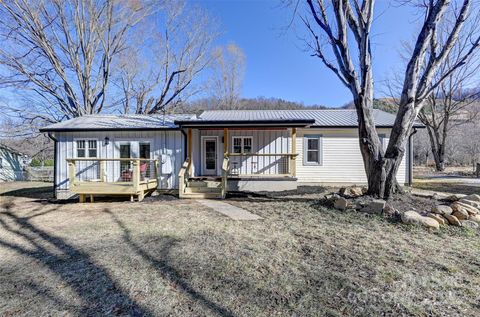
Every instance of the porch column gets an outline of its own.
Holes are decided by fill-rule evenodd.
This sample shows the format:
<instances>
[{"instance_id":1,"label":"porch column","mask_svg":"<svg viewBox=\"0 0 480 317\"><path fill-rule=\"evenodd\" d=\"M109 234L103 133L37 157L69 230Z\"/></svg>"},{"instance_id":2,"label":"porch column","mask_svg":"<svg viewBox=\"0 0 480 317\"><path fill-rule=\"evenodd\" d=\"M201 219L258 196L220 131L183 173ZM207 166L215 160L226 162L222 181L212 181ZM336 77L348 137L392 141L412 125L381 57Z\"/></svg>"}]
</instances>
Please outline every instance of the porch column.
<instances>
[{"instance_id":1,"label":"porch column","mask_svg":"<svg viewBox=\"0 0 480 317\"><path fill-rule=\"evenodd\" d=\"M291 133L291 137L292 141L291 144L292 148L291 149L290 164L290 173L292 176L296 176L296 133L296 128L292 128Z\"/></svg>"},{"instance_id":2,"label":"porch column","mask_svg":"<svg viewBox=\"0 0 480 317\"><path fill-rule=\"evenodd\" d=\"M227 156L228 156L228 139L229 141L228 132L228 128L224 128L224 157Z\"/></svg>"},{"instance_id":3,"label":"porch column","mask_svg":"<svg viewBox=\"0 0 480 317\"><path fill-rule=\"evenodd\" d=\"M191 169L193 157L192 159L192 128L188 128L188 132L187 134L188 139L187 141L188 149L188 153L189 163L188 168L189 176L191 173Z\"/></svg>"}]
</instances>

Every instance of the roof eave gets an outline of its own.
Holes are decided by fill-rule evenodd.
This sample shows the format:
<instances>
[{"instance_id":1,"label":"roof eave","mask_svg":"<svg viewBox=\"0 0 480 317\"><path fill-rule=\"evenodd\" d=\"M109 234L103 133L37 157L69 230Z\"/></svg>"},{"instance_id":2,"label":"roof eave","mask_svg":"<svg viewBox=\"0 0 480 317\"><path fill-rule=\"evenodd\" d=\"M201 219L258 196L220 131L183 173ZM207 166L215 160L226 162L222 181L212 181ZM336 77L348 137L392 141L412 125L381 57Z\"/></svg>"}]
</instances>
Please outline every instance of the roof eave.
<instances>
[{"instance_id":1,"label":"roof eave","mask_svg":"<svg viewBox=\"0 0 480 317\"><path fill-rule=\"evenodd\" d=\"M238 120L177 120L173 122L180 127L203 128L206 126L213 127L308 127L316 121L312 119L300 120L291 120L287 119L285 120L256 120L252 121Z\"/></svg>"},{"instance_id":2,"label":"roof eave","mask_svg":"<svg viewBox=\"0 0 480 317\"><path fill-rule=\"evenodd\" d=\"M178 127L154 127L150 128L146 127L130 128L51 128L45 127L47 128L41 128L40 127L39 132L97 132L120 131L152 131L173 130L177 130L180 128Z\"/></svg>"}]
</instances>

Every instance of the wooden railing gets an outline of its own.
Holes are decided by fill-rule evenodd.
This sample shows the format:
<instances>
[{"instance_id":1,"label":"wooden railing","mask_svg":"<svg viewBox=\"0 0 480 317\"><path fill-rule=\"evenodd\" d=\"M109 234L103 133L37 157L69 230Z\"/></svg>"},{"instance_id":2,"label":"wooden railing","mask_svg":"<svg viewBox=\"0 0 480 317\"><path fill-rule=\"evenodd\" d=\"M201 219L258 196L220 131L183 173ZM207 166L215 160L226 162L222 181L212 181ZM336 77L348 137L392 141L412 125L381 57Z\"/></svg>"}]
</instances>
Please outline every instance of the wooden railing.
<instances>
[{"instance_id":1,"label":"wooden railing","mask_svg":"<svg viewBox=\"0 0 480 317\"><path fill-rule=\"evenodd\" d=\"M289 153L270 153L266 154L254 153L229 153L225 155L229 157L230 168L229 175L235 176L248 175L295 175L295 165L297 154Z\"/></svg>"},{"instance_id":2,"label":"wooden railing","mask_svg":"<svg viewBox=\"0 0 480 317\"><path fill-rule=\"evenodd\" d=\"M191 166L191 162L190 158L187 157L182 166L179 172L179 197L182 198L186 188L187 188L188 182L190 175Z\"/></svg>"},{"instance_id":3,"label":"wooden railing","mask_svg":"<svg viewBox=\"0 0 480 317\"><path fill-rule=\"evenodd\" d=\"M157 180L158 176L158 160L153 159L131 158L117 158L113 159L101 158L77 158L73 159L67 159L69 171L69 178L70 186L74 187L76 184L85 182L106 183L132 183L135 188L138 188L141 183L150 180Z\"/></svg>"}]
</instances>

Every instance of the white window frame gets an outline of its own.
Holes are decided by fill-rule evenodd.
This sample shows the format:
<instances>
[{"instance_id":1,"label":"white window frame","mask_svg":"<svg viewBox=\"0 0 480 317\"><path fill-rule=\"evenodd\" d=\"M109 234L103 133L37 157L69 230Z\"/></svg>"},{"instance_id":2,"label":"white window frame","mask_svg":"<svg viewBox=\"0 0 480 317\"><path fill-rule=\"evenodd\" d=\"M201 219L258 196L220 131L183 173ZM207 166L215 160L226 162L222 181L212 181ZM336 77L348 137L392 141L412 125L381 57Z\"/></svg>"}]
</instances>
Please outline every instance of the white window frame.
<instances>
[{"instance_id":1,"label":"white window frame","mask_svg":"<svg viewBox=\"0 0 480 317\"><path fill-rule=\"evenodd\" d=\"M236 154L252 154L253 152L253 136L232 136L232 142L231 153ZM241 141L240 145L241 149L241 152L239 153L235 153L234 151L235 143L235 139L240 139ZM244 149L245 148L245 144L244 140L246 139L250 139L250 141L251 151L248 153L246 153Z\"/></svg>"},{"instance_id":2,"label":"white window frame","mask_svg":"<svg viewBox=\"0 0 480 317\"><path fill-rule=\"evenodd\" d=\"M99 140L95 138L77 138L75 139L74 140L74 150L75 158L99 158L100 149L99 144ZM77 142L80 141L84 141L85 143L85 149L84 147L85 152L85 156L83 157L78 157L78 147ZM96 149L97 155L94 157L89 155L89 141L96 141Z\"/></svg>"},{"instance_id":3,"label":"white window frame","mask_svg":"<svg viewBox=\"0 0 480 317\"><path fill-rule=\"evenodd\" d=\"M310 166L322 166L323 164L323 135L313 134L306 134L304 135L303 148L303 165ZM316 161L308 161L308 140L311 139L317 139L318 141L318 162Z\"/></svg>"}]
</instances>

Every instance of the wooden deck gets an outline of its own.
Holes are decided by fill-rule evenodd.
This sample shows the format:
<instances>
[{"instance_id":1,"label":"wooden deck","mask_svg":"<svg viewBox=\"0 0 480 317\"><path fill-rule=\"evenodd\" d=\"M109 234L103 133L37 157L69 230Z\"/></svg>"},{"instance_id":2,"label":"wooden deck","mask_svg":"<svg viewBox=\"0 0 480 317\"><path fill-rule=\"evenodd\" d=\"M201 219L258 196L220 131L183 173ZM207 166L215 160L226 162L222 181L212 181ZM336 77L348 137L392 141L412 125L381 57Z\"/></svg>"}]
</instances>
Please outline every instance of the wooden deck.
<instances>
[{"instance_id":1,"label":"wooden deck","mask_svg":"<svg viewBox=\"0 0 480 317\"><path fill-rule=\"evenodd\" d=\"M144 199L145 195L155 190L158 186L158 165L156 160L146 159L88 159L68 159L69 167L69 173L70 191L79 195L79 201L83 203L89 196L90 202L94 202L94 196L102 196L129 195L132 202L136 196L140 202ZM128 181L107 181L105 166L107 161L113 161L128 162L132 167L130 172L131 176ZM77 162L96 162L91 164L96 164L99 168L99 172L100 178L81 180L81 172L77 172ZM153 163L153 171L150 170L151 178L145 177L141 171L141 165Z\"/></svg>"}]
</instances>

